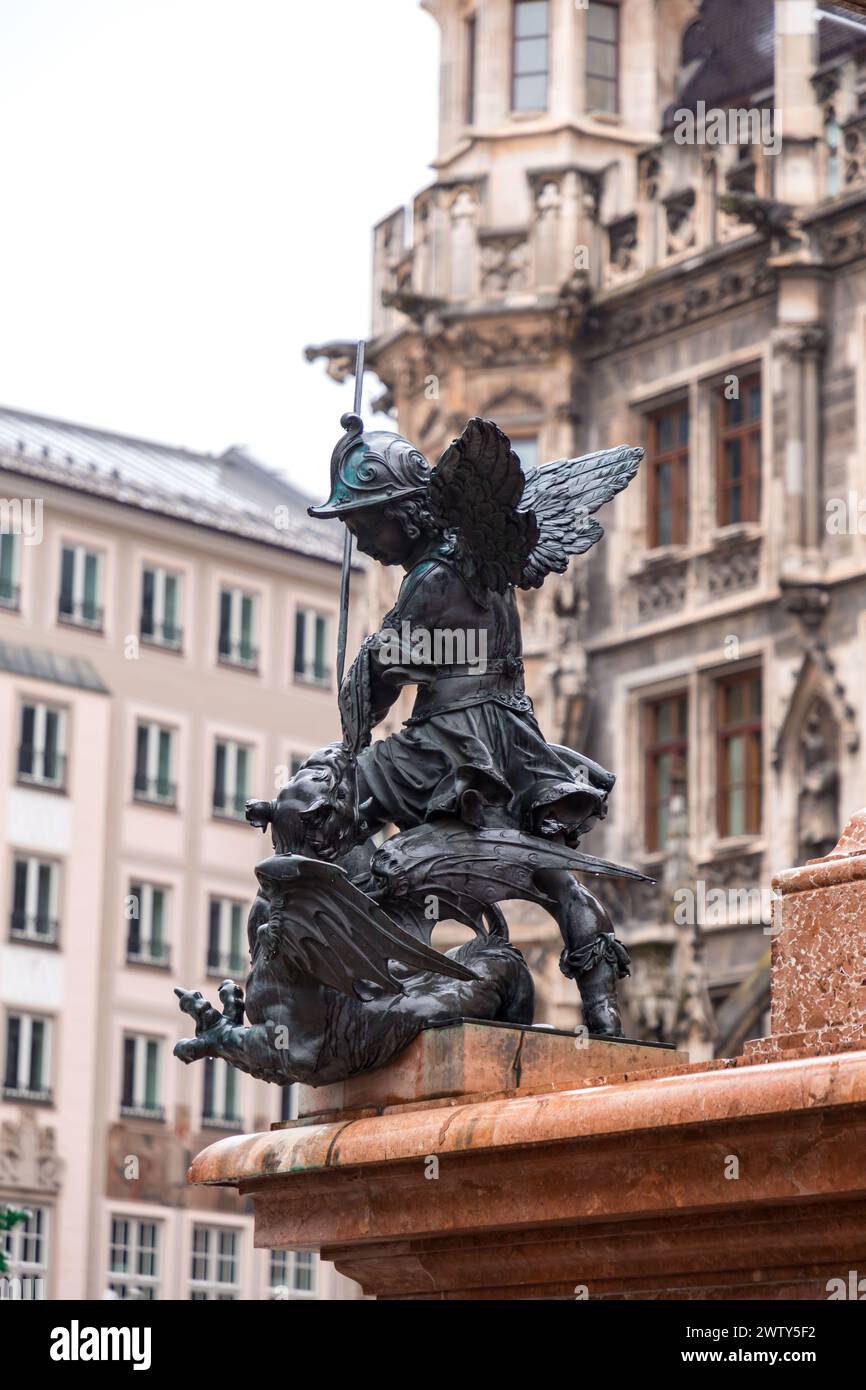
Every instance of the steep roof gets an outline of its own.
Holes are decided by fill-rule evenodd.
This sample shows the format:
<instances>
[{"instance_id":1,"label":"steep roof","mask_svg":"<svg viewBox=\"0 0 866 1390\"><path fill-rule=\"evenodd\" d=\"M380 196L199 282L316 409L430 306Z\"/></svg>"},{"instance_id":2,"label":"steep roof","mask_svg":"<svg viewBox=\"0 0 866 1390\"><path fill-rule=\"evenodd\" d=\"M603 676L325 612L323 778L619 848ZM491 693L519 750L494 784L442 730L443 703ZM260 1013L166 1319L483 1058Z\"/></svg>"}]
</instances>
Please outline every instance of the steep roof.
<instances>
[{"instance_id":1,"label":"steep roof","mask_svg":"<svg viewBox=\"0 0 866 1390\"><path fill-rule=\"evenodd\" d=\"M342 560L342 535L339 523L313 521L305 516L309 498L235 446L216 456L0 406L0 467L135 507L336 563Z\"/></svg>"},{"instance_id":2,"label":"steep roof","mask_svg":"<svg viewBox=\"0 0 866 1390\"><path fill-rule=\"evenodd\" d=\"M676 109L694 109L700 99L709 107L744 102L758 94L772 90L774 85L774 0L703 0L698 17L684 29L682 40L682 79L676 98L665 113L664 126L669 127ZM866 17L859 19L838 5L828 4L820 8L818 20L818 64L824 64L844 53L866 45Z\"/></svg>"}]
</instances>

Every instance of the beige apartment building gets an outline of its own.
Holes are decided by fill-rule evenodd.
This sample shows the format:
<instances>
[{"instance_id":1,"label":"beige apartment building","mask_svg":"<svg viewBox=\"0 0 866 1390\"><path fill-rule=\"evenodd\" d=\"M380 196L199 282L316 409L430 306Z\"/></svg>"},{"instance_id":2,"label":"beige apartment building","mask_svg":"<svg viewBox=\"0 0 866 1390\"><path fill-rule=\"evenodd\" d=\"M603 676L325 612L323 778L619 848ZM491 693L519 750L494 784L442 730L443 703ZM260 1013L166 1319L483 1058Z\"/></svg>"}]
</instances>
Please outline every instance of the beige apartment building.
<instances>
[{"instance_id":1,"label":"beige apartment building","mask_svg":"<svg viewBox=\"0 0 866 1390\"><path fill-rule=\"evenodd\" d=\"M29 1221L6 1238L11 1265L24 1293L52 1298L252 1299L356 1296L356 1286L310 1256L252 1250L252 1221L231 1193L192 1191L184 1180L189 1157L221 1134L261 1128L289 1115L292 1095L218 1063L185 1067L172 1056L173 1043L193 1030L172 992L175 984L199 988L214 1000L222 978L246 976L246 915L265 841L243 821L246 796L272 796L295 762L339 734L333 681L342 538L305 516L306 499L239 451L202 455L3 409L0 413L0 930L0 1202L29 1210Z\"/></svg>"},{"instance_id":2,"label":"beige apartment building","mask_svg":"<svg viewBox=\"0 0 866 1390\"><path fill-rule=\"evenodd\" d=\"M587 851L640 866L659 880L656 890L601 882L601 891L634 961L626 995L626 1031L636 1037L677 1039L699 1056L734 1053L746 1038L766 1031L769 884L775 871L827 852L848 816L864 802L866 590L866 26L853 7L794 0L423 0L442 32L439 139L431 183L374 229L372 340L367 354L401 430L434 461L472 413L493 418L510 434L524 463L542 462L622 443L645 446L639 479L604 512L604 542L522 601L527 681L547 736L580 748L619 775L608 819L587 837ZM558 938L549 921L520 912L513 928L537 972L540 1018L567 1025L575 1020L576 990L557 973ZM351 368L346 343L310 348L338 379Z\"/></svg>"}]
</instances>

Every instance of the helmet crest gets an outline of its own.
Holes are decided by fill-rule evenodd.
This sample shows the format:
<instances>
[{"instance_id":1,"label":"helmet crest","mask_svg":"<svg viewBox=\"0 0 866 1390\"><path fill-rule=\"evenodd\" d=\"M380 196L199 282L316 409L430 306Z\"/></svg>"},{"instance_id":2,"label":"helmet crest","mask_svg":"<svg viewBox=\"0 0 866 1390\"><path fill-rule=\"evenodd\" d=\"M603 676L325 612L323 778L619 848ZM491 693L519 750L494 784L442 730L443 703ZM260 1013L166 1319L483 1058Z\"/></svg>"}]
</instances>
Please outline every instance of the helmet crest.
<instances>
[{"instance_id":1,"label":"helmet crest","mask_svg":"<svg viewBox=\"0 0 866 1390\"><path fill-rule=\"evenodd\" d=\"M426 492L431 472L430 464L421 452L401 435L386 431L364 431L360 416L350 412L340 419L345 432L335 447L331 459L331 490L329 498L322 506L308 508L309 515L316 517L332 517L365 507L381 505L399 498Z\"/></svg>"}]
</instances>

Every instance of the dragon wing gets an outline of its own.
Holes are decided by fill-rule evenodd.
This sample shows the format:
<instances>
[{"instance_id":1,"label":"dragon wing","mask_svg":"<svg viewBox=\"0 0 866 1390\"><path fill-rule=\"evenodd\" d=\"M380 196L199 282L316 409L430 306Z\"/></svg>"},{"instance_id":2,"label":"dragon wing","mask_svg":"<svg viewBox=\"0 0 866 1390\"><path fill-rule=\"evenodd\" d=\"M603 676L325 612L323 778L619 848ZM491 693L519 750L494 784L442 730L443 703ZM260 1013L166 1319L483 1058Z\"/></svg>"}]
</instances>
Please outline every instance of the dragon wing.
<instances>
[{"instance_id":1,"label":"dragon wing","mask_svg":"<svg viewBox=\"0 0 866 1390\"><path fill-rule=\"evenodd\" d=\"M258 929L254 950L284 957L292 967L349 996L364 997L358 990L359 982L372 982L388 994L400 994L403 988L388 968L391 960L418 971L428 971L466 981L476 978L466 967L424 945L397 924L336 865L295 855L275 855L256 866L256 875L271 908L267 924Z\"/></svg>"},{"instance_id":2,"label":"dragon wing","mask_svg":"<svg viewBox=\"0 0 866 1390\"><path fill-rule=\"evenodd\" d=\"M376 851L371 860L370 869L389 901L438 899L438 917L453 914L456 919L475 925L483 909L493 903L514 899L542 903L547 900L534 879L538 869L562 869L598 875L613 875L646 882L653 881L637 871L569 848L562 844L513 829L488 828L477 830L433 821L395 836Z\"/></svg>"},{"instance_id":3,"label":"dragon wing","mask_svg":"<svg viewBox=\"0 0 866 1390\"><path fill-rule=\"evenodd\" d=\"M518 582L540 538L538 524L531 510L518 509L524 490L524 473L507 436L492 422L472 417L459 437L444 452L430 478L428 499L436 523L456 532L462 561L480 587L501 593Z\"/></svg>"},{"instance_id":4,"label":"dragon wing","mask_svg":"<svg viewBox=\"0 0 866 1390\"><path fill-rule=\"evenodd\" d=\"M644 452L641 448L622 446L571 459L563 459L534 470L526 476L521 507L534 515L538 529L538 537L515 584L524 589L540 587L549 572L564 573L571 556L584 553L604 535L603 527L590 515L625 488L635 476Z\"/></svg>"}]
</instances>

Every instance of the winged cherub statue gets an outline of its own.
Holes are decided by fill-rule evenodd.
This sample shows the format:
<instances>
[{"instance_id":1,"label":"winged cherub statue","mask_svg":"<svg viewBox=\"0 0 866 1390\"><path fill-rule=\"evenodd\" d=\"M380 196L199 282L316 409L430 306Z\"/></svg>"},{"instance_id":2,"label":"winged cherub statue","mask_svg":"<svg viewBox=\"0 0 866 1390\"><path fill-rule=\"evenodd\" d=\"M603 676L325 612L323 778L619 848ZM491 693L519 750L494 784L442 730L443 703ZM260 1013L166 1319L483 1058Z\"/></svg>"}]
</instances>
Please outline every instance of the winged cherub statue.
<instances>
[{"instance_id":1,"label":"winged cherub statue","mask_svg":"<svg viewBox=\"0 0 866 1390\"><path fill-rule=\"evenodd\" d=\"M564 573L571 557L586 552L604 533L592 514L633 480L643 453L640 448L618 447L524 472L507 436L493 422L473 418L433 469L420 451L398 433L365 430L359 415L343 416L344 433L331 456L331 497L310 515L341 518L363 552L384 565L400 565L405 573L396 603L375 635L367 638L339 690L344 726L354 730L358 800L367 836L392 823L402 832L447 818L479 832L508 828L539 842L576 849L581 836L604 814L615 777L579 752L545 741L524 688L520 622L515 591L539 587L550 572ZM622 1035L615 982L628 972L629 959L601 903L560 862L543 864L534 875L539 898L557 921L564 941L559 968L578 985L586 1025L592 1034ZM418 687L412 714L401 730L371 744L372 731L408 684Z\"/></svg>"}]
</instances>

